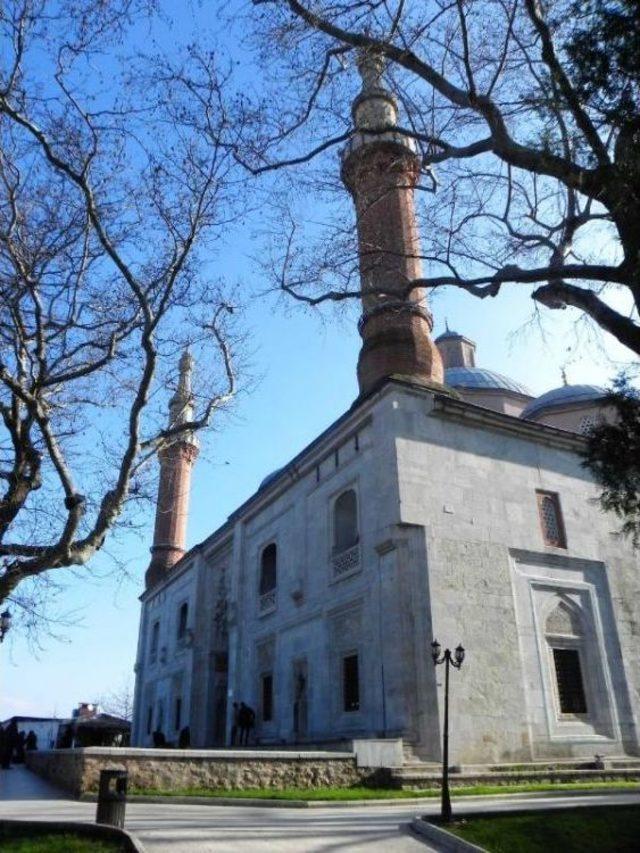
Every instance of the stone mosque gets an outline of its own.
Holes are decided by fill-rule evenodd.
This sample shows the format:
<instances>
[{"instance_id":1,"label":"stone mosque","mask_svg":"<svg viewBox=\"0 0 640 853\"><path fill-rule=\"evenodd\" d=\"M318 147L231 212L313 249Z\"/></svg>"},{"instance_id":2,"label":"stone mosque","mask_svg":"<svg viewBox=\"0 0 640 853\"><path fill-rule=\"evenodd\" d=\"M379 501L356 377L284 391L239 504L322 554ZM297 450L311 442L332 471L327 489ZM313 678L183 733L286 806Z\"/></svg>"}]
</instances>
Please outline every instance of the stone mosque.
<instances>
[{"instance_id":1,"label":"stone mosque","mask_svg":"<svg viewBox=\"0 0 640 853\"><path fill-rule=\"evenodd\" d=\"M581 460L585 431L609 414L601 387L565 384L535 399L521 382L476 365L475 342L451 329L432 341L432 320L422 290L405 285L421 276L414 194L421 163L410 138L396 131L398 112L394 96L383 87L376 61L361 59L362 91L353 103L354 131L341 159L342 177L356 207L362 289L361 348L358 364L359 395L348 410L283 467L265 477L257 491L202 542L185 551L190 476L199 448L189 433L160 452L160 480L152 555L143 595L136 668L133 745L150 747L158 730L173 744L187 725L193 748L229 745L233 701L245 701L256 710L255 742L264 746L290 744L327 745L363 738L400 738L415 758L439 760L442 729L442 676L431 660L431 642L466 647L464 666L454 676L452 760L463 764L640 754L640 562L631 545L617 534L619 521L599 509L598 490ZM179 385L169 407L172 425L191 417L191 358L182 356Z\"/></svg>"}]
</instances>

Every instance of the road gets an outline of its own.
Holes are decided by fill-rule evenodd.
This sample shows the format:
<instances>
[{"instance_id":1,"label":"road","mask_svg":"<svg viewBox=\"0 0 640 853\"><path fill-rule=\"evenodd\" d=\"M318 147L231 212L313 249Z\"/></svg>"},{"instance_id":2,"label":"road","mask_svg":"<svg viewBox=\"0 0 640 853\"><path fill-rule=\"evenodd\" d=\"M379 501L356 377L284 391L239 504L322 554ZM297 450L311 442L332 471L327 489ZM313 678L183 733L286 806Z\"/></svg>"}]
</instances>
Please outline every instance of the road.
<instances>
[{"instance_id":1,"label":"road","mask_svg":"<svg viewBox=\"0 0 640 853\"><path fill-rule=\"evenodd\" d=\"M130 803L127 808L127 828L141 840L150 853L169 851L173 853L279 853L332 853L336 851L367 853L428 853L429 847L409 834L406 826L416 815L437 812L438 803L427 799L423 805L407 804L302 809L155 804ZM5 783L6 773L2 773L0 793L0 816L31 820L47 819L93 821L96 805L61 798L60 793L21 769L15 768L10 784ZM547 809L570 805L640 804L640 793L561 797L541 797L527 801L510 799L460 799L454 802L454 810L467 813L491 810L507 811L520 808Z\"/></svg>"}]
</instances>

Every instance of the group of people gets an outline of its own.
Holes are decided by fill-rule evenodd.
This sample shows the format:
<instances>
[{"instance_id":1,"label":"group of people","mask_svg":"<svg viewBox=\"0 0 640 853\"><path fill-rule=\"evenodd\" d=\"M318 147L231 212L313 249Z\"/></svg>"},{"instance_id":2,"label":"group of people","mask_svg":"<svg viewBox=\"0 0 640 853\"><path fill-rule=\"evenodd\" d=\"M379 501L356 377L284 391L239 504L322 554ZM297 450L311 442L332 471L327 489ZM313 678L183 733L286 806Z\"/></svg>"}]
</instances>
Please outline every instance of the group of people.
<instances>
[{"instance_id":1,"label":"group of people","mask_svg":"<svg viewBox=\"0 0 640 853\"><path fill-rule=\"evenodd\" d=\"M10 769L12 763L24 763L25 759L25 751L37 750L37 736L32 729L26 735L24 731L18 731L17 722L14 720L4 728L0 725L0 766L4 769Z\"/></svg>"},{"instance_id":2,"label":"group of people","mask_svg":"<svg viewBox=\"0 0 640 853\"><path fill-rule=\"evenodd\" d=\"M233 702L233 717L231 733L231 746L247 746L251 732L255 725L256 715L254 710L243 702Z\"/></svg>"}]
</instances>

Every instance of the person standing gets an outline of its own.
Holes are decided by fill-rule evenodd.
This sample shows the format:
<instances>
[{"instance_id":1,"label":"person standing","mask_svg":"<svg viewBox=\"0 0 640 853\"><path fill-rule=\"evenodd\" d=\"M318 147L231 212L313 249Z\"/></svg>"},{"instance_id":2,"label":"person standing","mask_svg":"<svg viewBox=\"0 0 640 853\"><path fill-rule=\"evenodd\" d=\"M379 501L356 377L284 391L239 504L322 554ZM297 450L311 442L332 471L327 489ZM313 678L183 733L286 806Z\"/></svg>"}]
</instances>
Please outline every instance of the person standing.
<instances>
[{"instance_id":1,"label":"person standing","mask_svg":"<svg viewBox=\"0 0 640 853\"><path fill-rule=\"evenodd\" d=\"M240 737L239 736L240 746L244 746L248 745L249 732L251 727L251 718L252 710L243 702L241 702L238 714L238 718Z\"/></svg>"},{"instance_id":2,"label":"person standing","mask_svg":"<svg viewBox=\"0 0 640 853\"><path fill-rule=\"evenodd\" d=\"M238 745L237 741L240 727L239 712L239 706L238 702L233 702L232 716L231 739L230 737L231 746L236 746Z\"/></svg>"},{"instance_id":3,"label":"person standing","mask_svg":"<svg viewBox=\"0 0 640 853\"><path fill-rule=\"evenodd\" d=\"M4 733L4 741L2 759L2 765L3 769L10 769L13 756L18 740L18 733L17 724L14 719L7 727Z\"/></svg>"},{"instance_id":4,"label":"person standing","mask_svg":"<svg viewBox=\"0 0 640 853\"><path fill-rule=\"evenodd\" d=\"M6 733L3 727L0 724L0 766L4 769L8 769L8 766L6 762Z\"/></svg>"}]
</instances>

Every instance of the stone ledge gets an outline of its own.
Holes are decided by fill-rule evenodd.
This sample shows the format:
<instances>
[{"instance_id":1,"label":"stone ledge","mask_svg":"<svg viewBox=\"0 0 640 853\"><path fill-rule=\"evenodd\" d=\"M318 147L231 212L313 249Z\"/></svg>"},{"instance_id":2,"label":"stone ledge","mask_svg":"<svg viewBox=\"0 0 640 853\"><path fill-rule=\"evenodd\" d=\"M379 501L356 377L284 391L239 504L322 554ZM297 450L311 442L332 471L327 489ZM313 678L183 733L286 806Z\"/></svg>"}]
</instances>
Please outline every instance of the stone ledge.
<instances>
[{"instance_id":1,"label":"stone ledge","mask_svg":"<svg viewBox=\"0 0 640 853\"><path fill-rule=\"evenodd\" d=\"M219 749L202 750L196 749L145 748L87 747L70 749L38 750L40 754L77 756L89 758L94 757L112 757L124 760L128 758L139 759L191 760L204 759L211 761L219 760L224 761L270 760L279 761L331 760L354 761L354 752L288 750L256 749L237 750Z\"/></svg>"},{"instance_id":2,"label":"stone ledge","mask_svg":"<svg viewBox=\"0 0 640 853\"><path fill-rule=\"evenodd\" d=\"M546 783L551 784L567 782L574 783L606 782L617 781L640 782L640 768L621 768L612 770L580 769L572 769L552 771L547 770L511 772L469 773L450 774L449 778L450 788L480 785L505 786L532 783ZM442 775L441 771L436 773L409 766L391 770L391 779L396 786L413 788L420 782L425 788L440 787Z\"/></svg>"},{"instance_id":3,"label":"stone ledge","mask_svg":"<svg viewBox=\"0 0 640 853\"><path fill-rule=\"evenodd\" d=\"M434 824L423 818L416 818L411 822L410 827L412 831L436 845L438 851L443 851L443 853L487 853L486 849L478 846L466 841L443 828Z\"/></svg>"}]
</instances>

